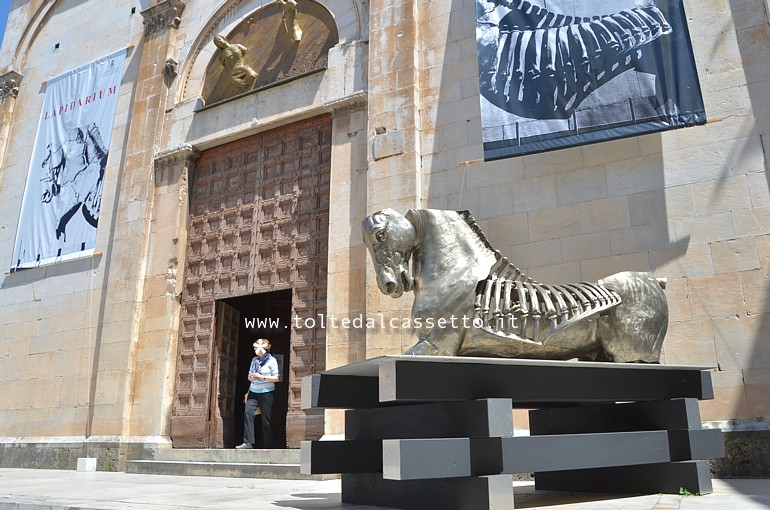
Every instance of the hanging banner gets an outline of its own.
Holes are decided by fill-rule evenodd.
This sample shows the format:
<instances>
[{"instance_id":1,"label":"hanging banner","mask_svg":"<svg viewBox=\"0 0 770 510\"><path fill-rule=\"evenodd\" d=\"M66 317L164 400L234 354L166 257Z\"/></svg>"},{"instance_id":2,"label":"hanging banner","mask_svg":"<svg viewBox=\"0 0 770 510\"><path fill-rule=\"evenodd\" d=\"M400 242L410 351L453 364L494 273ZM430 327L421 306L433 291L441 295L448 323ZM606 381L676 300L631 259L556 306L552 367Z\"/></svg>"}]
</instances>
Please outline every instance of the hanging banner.
<instances>
[{"instance_id":1,"label":"hanging banner","mask_svg":"<svg viewBox=\"0 0 770 510\"><path fill-rule=\"evenodd\" d=\"M682 0L512 0L476 0L478 61L485 161L705 123L706 117Z\"/></svg>"},{"instance_id":2,"label":"hanging banner","mask_svg":"<svg viewBox=\"0 0 770 510\"><path fill-rule=\"evenodd\" d=\"M91 255L94 249L108 154L126 53L124 49L48 81L29 169L13 254L12 270L31 267Z\"/></svg>"}]
</instances>

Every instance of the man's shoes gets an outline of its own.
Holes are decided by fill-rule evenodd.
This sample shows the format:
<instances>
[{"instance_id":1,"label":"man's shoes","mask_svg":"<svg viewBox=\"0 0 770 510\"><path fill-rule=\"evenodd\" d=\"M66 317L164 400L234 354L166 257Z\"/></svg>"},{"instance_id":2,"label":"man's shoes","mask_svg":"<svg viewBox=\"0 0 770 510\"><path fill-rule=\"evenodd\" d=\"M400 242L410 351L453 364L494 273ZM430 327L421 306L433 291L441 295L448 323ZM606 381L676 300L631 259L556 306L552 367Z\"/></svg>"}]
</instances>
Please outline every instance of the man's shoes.
<instances>
[{"instance_id":1,"label":"man's shoes","mask_svg":"<svg viewBox=\"0 0 770 510\"><path fill-rule=\"evenodd\" d=\"M235 447L237 449L253 449L253 445L249 443L242 443L242 444Z\"/></svg>"}]
</instances>

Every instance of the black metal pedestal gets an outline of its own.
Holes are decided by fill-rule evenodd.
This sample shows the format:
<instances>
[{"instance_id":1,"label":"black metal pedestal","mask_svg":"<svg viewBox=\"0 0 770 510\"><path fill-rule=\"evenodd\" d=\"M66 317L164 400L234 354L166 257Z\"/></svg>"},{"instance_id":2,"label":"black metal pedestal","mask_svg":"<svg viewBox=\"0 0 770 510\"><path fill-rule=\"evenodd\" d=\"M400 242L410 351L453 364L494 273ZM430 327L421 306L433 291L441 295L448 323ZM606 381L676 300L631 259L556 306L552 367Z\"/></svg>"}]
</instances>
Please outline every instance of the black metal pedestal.
<instances>
[{"instance_id":1,"label":"black metal pedestal","mask_svg":"<svg viewBox=\"0 0 770 510\"><path fill-rule=\"evenodd\" d=\"M308 474L342 473L342 502L420 510L435 508L465 510L513 509L512 473L534 472L536 489L633 493L679 493L681 489L703 494L712 492L708 459L724 455L720 430L702 429L697 400L713 398L710 373L705 367L417 356L382 356L304 378L302 399L304 408L345 408L345 440L302 443L302 471ZM513 407L530 408L530 436L513 436Z\"/></svg>"}]
</instances>

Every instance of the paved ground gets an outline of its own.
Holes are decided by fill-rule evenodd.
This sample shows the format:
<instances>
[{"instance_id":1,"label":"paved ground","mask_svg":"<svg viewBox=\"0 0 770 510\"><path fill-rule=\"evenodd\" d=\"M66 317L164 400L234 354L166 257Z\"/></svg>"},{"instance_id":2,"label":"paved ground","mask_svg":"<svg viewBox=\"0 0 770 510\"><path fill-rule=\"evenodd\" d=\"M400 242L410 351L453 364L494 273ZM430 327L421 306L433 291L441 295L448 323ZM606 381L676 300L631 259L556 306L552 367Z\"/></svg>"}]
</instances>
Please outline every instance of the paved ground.
<instances>
[{"instance_id":1,"label":"paved ground","mask_svg":"<svg viewBox=\"0 0 770 510\"><path fill-rule=\"evenodd\" d=\"M155 475L27 469L0 469L0 510L12 509L28 510L115 509L157 510L180 509L241 509L250 510L291 509L370 510L376 507L340 504L340 480L316 481L301 481ZM561 510L744 510L770 509L770 479L764 480L714 480L714 494L703 496L657 495L635 496L601 495L535 491L532 483L516 482L514 492L516 509Z\"/></svg>"}]
</instances>

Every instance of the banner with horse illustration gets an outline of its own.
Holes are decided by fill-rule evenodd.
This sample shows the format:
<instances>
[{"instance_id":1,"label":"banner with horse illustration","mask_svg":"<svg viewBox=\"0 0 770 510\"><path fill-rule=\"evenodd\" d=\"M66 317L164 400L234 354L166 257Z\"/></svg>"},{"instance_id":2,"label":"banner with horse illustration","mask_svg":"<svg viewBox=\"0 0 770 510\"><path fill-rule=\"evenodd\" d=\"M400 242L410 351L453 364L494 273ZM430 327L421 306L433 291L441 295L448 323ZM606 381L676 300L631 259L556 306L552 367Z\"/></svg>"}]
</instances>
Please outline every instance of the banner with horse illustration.
<instances>
[{"instance_id":1,"label":"banner with horse illustration","mask_svg":"<svg viewBox=\"0 0 770 510\"><path fill-rule=\"evenodd\" d=\"M485 161L573 146L705 123L706 117L682 0L476 0L476 19L479 75Z\"/></svg>"},{"instance_id":2,"label":"banner with horse illustration","mask_svg":"<svg viewBox=\"0 0 770 510\"><path fill-rule=\"evenodd\" d=\"M47 83L43 107L34 144L16 236L11 267L15 270L91 255L94 251L106 167L126 51L124 49L51 79Z\"/></svg>"}]
</instances>

